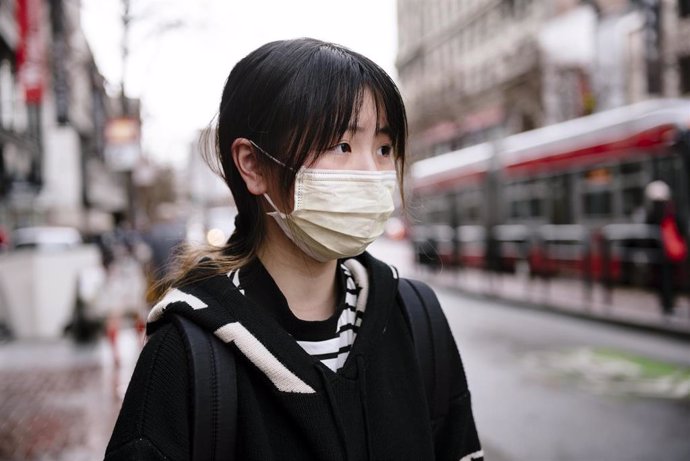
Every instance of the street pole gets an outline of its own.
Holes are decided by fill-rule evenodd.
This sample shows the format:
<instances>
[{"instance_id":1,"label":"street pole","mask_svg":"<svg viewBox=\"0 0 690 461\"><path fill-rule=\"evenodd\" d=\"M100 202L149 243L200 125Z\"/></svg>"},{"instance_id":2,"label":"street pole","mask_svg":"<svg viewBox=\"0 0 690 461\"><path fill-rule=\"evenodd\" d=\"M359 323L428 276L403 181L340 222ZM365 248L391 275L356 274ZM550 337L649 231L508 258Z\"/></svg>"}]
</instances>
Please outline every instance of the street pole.
<instances>
[{"instance_id":1,"label":"street pole","mask_svg":"<svg viewBox=\"0 0 690 461\"><path fill-rule=\"evenodd\" d=\"M127 116L129 107L126 95L126 75L129 52L128 40L130 24L131 20L130 15L130 0L123 0L123 9L122 22L123 26L122 49L121 48L122 56L122 66L121 89L121 104L122 116Z\"/></svg>"},{"instance_id":2,"label":"street pole","mask_svg":"<svg viewBox=\"0 0 690 461\"><path fill-rule=\"evenodd\" d=\"M126 92L126 80L127 66L129 55L129 48L128 43L131 20L130 13L130 0L123 0L123 9L122 22L123 26L122 49L122 60L121 95L121 107L122 117L129 117L129 104ZM136 216L135 191L133 177L133 169L129 167L124 173L126 186L127 204L127 219L132 228L136 228Z\"/></svg>"}]
</instances>

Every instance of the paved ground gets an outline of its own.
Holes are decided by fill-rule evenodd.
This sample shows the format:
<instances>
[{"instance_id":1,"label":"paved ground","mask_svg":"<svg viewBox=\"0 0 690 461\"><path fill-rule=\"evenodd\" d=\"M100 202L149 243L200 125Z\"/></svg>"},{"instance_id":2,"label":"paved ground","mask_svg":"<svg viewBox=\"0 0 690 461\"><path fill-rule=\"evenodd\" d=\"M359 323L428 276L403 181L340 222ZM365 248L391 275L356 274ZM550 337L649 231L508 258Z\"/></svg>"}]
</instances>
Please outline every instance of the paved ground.
<instances>
[{"instance_id":1,"label":"paved ground","mask_svg":"<svg viewBox=\"0 0 690 461\"><path fill-rule=\"evenodd\" d=\"M120 405L122 395L138 353L138 341L133 330L124 330L119 334L120 367L116 369L113 363L110 347L103 341L87 346L78 347L68 340L38 342L18 341L0 345L0 461L96 460L102 457Z\"/></svg>"},{"instance_id":2,"label":"paved ground","mask_svg":"<svg viewBox=\"0 0 690 461\"><path fill-rule=\"evenodd\" d=\"M489 274L476 270L465 270L457 272L448 271L428 272L420 276L440 285L467 293L490 298L499 298L535 307L556 310L564 313L674 334L690 336L690 303L687 297L679 297L676 301L674 315L666 317L662 314L656 294L652 291L630 288L616 287L609 291L600 285L587 286L581 280L571 279L539 280L510 274Z\"/></svg>"},{"instance_id":3,"label":"paved ground","mask_svg":"<svg viewBox=\"0 0 690 461\"><path fill-rule=\"evenodd\" d=\"M134 330L124 329L119 336L121 367L115 368L109 346L104 340L88 347L76 347L69 341L35 342L17 341L0 345L0 461L94 460L102 458L121 400L139 351L139 341ZM588 294L579 281L544 283L507 277L492 280L479 273L465 272L461 274L445 271L432 274L416 272L408 244L381 240L372 247L372 252L398 267L404 276L419 276L432 280L435 284L462 290L480 297L498 296L524 303L533 302L540 306L619 323L633 323L663 331L690 332L690 304L687 299L679 299L676 318L669 320L660 315L655 296L651 293L617 289L613 294L613 303L608 303L601 289L596 287Z\"/></svg>"}]
</instances>

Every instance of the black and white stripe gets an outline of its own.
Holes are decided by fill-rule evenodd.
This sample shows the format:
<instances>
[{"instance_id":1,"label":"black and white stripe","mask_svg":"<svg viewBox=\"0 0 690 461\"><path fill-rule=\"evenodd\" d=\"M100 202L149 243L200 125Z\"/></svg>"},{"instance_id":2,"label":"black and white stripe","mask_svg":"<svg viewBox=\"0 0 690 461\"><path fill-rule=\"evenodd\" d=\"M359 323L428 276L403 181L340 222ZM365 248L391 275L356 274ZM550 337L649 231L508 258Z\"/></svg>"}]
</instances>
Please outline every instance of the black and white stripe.
<instances>
[{"instance_id":1,"label":"black and white stripe","mask_svg":"<svg viewBox=\"0 0 690 461\"><path fill-rule=\"evenodd\" d=\"M311 355L319 359L323 364L336 371L343 366L348 356L365 312L357 310L358 289L350 271L344 264L340 264L345 276L346 286L345 305L338 320L336 331L333 332L333 337L329 339L318 341L297 341L300 346Z\"/></svg>"},{"instance_id":2,"label":"black and white stripe","mask_svg":"<svg viewBox=\"0 0 690 461\"><path fill-rule=\"evenodd\" d=\"M331 370L336 371L344 365L357 335L358 330L362 323L364 316L368 283L367 272L363 265L354 259L348 259L339 266L345 277L345 294L344 305L332 337L323 340L311 341L296 339L298 344L309 354L318 359ZM236 287L241 288L239 284L240 278L239 274L240 270L229 272L228 277Z\"/></svg>"}]
</instances>

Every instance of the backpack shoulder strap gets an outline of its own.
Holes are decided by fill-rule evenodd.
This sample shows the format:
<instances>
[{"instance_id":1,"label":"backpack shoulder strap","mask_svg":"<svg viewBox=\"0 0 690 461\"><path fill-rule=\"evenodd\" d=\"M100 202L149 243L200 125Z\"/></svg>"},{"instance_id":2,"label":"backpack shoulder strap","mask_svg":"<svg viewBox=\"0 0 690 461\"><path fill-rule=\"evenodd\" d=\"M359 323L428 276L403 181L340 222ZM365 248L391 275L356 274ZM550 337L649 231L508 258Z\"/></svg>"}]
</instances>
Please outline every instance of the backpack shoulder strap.
<instances>
[{"instance_id":1,"label":"backpack shoulder strap","mask_svg":"<svg viewBox=\"0 0 690 461\"><path fill-rule=\"evenodd\" d=\"M190 372L192 416L191 443L192 461L201 461L225 459L234 459L237 425L237 391L235 358L230 348L213 335L189 320L179 315L172 315L173 321L182 334L187 352Z\"/></svg>"},{"instance_id":2,"label":"backpack shoulder strap","mask_svg":"<svg viewBox=\"0 0 690 461\"><path fill-rule=\"evenodd\" d=\"M436 295L428 285L420 281L402 278L399 281L399 291L403 309L411 331L425 388L430 415L433 423L443 419L447 413L450 396L450 374L446 358L449 345L449 330L446 326L446 320Z\"/></svg>"}]
</instances>

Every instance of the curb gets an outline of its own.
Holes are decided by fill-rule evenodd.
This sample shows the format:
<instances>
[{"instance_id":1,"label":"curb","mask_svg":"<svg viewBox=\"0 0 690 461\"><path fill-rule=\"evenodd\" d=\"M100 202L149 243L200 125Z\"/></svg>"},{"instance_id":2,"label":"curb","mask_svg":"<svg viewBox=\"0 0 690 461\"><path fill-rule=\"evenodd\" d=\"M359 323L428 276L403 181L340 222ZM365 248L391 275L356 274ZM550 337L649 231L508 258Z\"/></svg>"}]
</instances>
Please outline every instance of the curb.
<instances>
[{"instance_id":1,"label":"curb","mask_svg":"<svg viewBox=\"0 0 690 461\"><path fill-rule=\"evenodd\" d=\"M599 323L604 323L628 329L647 332L674 338L690 342L690 325L686 327L670 324L659 324L640 321L626 317L601 314L583 309L579 310L565 307L552 303L529 301L508 296L476 292L438 279L433 276L416 274L425 281L474 299L498 302L509 307L517 307L571 317Z\"/></svg>"}]
</instances>

